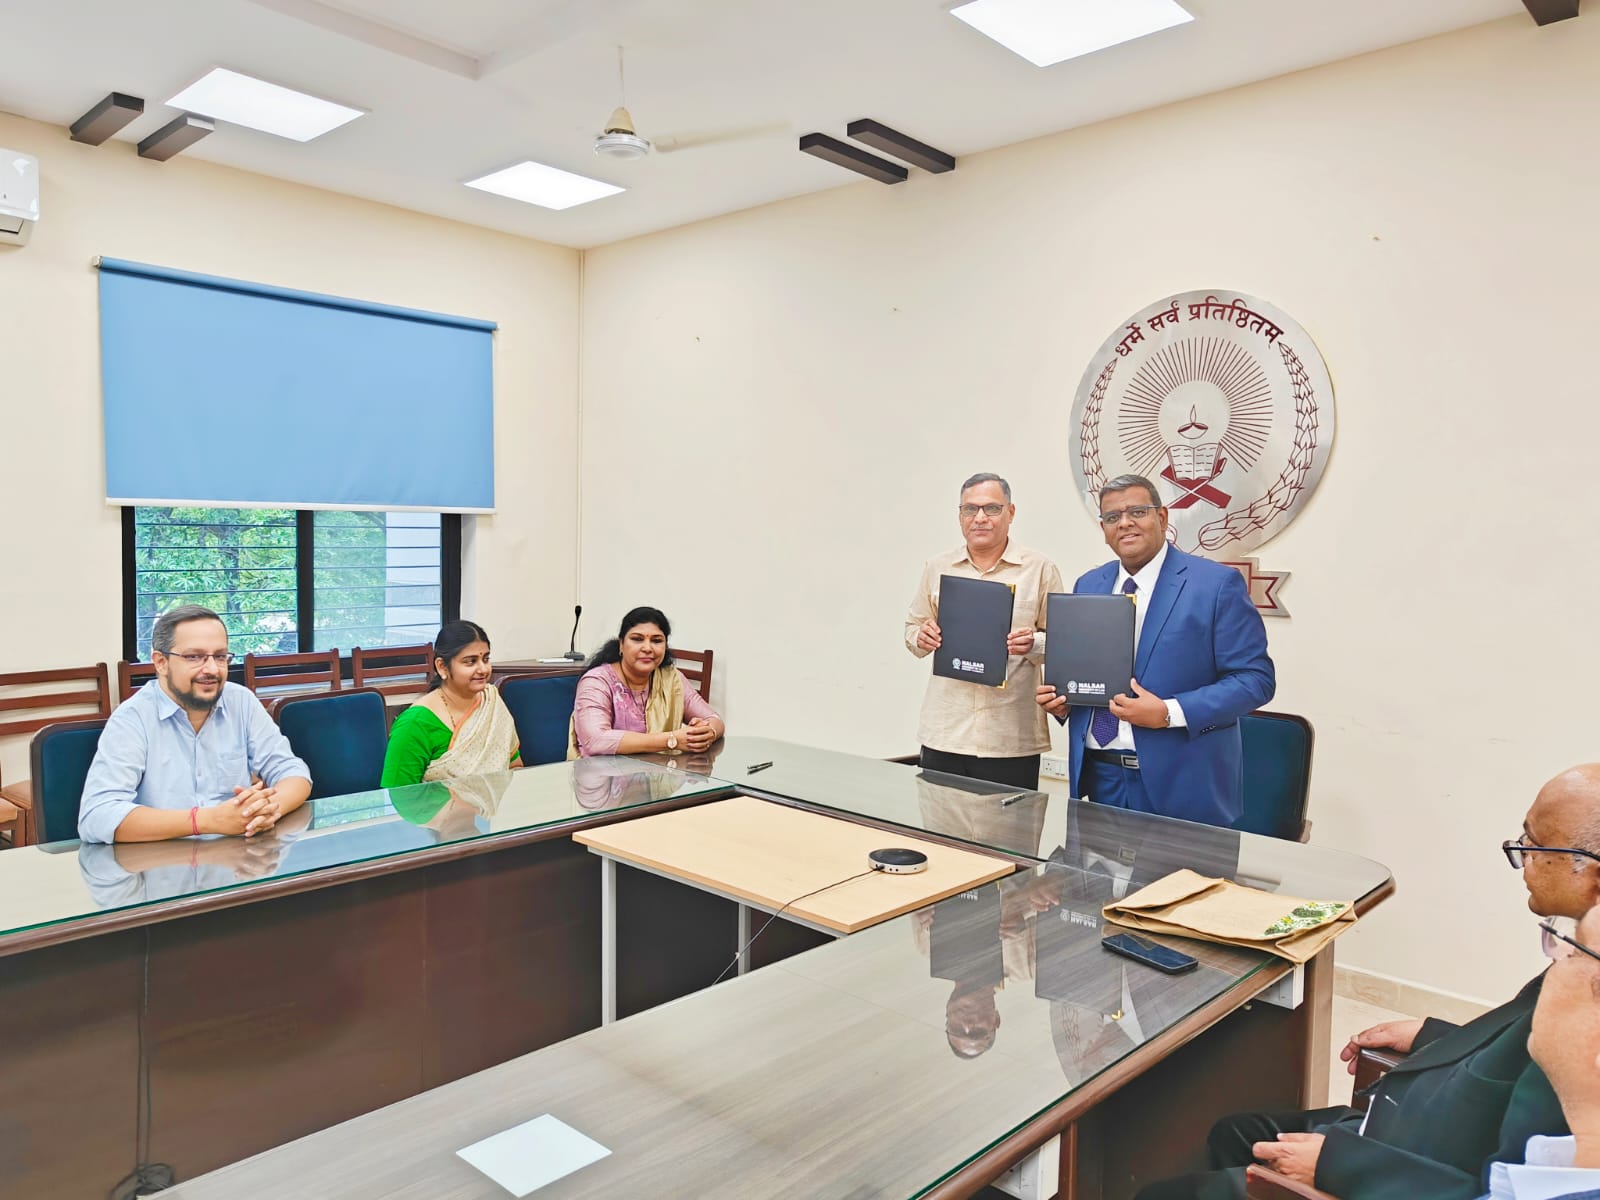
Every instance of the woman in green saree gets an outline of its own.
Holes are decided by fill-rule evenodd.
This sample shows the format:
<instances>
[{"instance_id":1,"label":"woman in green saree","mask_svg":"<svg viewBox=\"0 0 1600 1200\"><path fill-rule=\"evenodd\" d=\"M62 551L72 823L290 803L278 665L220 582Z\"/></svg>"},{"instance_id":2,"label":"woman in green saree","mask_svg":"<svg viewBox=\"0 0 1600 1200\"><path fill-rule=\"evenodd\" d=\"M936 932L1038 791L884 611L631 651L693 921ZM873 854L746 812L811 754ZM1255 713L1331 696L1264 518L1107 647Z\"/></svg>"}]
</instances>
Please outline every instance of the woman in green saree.
<instances>
[{"instance_id":1,"label":"woman in green saree","mask_svg":"<svg viewBox=\"0 0 1600 1200\"><path fill-rule=\"evenodd\" d=\"M387 788L489 773L521 765L519 740L513 718L490 681L490 646L487 632L471 621L455 621L441 628L434 642L434 673L427 694L396 717L390 732L380 785Z\"/></svg>"}]
</instances>

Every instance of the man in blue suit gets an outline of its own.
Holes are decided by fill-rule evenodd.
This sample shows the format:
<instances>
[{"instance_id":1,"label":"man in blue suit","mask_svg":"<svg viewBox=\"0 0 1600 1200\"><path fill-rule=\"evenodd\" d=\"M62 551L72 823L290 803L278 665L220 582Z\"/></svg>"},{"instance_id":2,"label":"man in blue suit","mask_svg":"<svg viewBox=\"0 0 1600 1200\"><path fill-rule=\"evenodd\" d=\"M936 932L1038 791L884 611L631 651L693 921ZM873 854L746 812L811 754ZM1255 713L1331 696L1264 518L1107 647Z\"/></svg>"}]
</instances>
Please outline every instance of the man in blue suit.
<instances>
[{"instance_id":1,"label":"man in blue suit","mask_svg":"<svg viewBox=\"0 0 1600 1200\"><path fill-rule=\"evenodd\" d=\"M1136 596L1136 650L1131 692L1114 696L1108 709L1074 706L1047 684L1037 689L1038 704L1069 725L1071 792L1105 804L1229 827L1242 813L1242 756L1239 718L1271 700L1275 690L1275 670L1267 651L1264 625L1237 570L1181 551L1167 543L1168 513L1154 484L1140 475L1121 475L1100 489L1100 518L1105 538L1118 560L1084 574L1074 584L1074 593L1126 593Z\"/></svg>"}]
</instances>

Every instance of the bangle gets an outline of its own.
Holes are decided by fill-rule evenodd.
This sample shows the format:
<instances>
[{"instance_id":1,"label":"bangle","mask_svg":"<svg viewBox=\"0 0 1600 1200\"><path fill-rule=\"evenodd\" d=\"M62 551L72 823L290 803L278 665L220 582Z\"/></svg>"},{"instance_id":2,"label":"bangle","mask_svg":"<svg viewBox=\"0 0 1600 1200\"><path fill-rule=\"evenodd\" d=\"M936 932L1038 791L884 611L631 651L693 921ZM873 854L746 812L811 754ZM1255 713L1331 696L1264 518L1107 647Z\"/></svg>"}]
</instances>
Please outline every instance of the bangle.
<instances>
[{"instance_id":1,"label":"bangle","mask_svg":"<svg viewBox=\"0 0 1600 1200\"><path fill-rule=\"evenodd\" d=\"M190 814L192 834L198 836L200 832L198 825L198 806L191 807Z\"/></svg>"}]
</instances>

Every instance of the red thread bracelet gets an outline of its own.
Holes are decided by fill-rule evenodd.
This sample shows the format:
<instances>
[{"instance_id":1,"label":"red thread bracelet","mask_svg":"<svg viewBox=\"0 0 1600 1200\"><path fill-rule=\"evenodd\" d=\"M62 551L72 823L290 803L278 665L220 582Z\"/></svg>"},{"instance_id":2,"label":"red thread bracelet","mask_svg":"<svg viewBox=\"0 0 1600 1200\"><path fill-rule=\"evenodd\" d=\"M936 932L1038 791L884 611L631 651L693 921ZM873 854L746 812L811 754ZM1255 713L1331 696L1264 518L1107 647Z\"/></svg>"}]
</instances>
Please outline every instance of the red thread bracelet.
<instances>
[{"instance_id":1,"label":"red thread bracelet","mask_svg":"<svg viewBox=\"0 0 1600 1200\"><path fill-rule=\"evenodd\" d=\"M197 817L198 811L198 805L191 808L190 814L192 831L193 835L198 836L200 832L198 825L198 821Z\"/></svg>"}]
</instances>

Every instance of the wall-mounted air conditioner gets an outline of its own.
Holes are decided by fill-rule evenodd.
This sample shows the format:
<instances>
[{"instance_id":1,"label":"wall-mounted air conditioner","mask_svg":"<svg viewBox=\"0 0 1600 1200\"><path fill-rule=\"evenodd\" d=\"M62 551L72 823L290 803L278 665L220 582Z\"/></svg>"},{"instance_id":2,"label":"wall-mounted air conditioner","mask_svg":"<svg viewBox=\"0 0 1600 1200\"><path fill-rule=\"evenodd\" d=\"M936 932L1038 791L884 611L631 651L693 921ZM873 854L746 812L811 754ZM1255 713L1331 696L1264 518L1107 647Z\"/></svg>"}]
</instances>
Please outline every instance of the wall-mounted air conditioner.
<instances>
[{"instance_id":1,"label":"wall-mounted air conditioner","mask_svg":"<svg viewBox=\"0 0 1600 1200\"><path fill-rule=\"evenodd\" d=\"M25 243L39 217L39 171L37 158L20 152L0 148L0 245L20 245Z\"/></svg>"}]
</instances>

